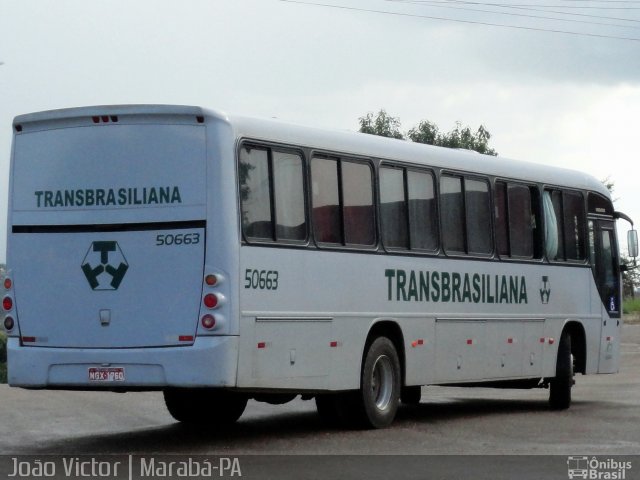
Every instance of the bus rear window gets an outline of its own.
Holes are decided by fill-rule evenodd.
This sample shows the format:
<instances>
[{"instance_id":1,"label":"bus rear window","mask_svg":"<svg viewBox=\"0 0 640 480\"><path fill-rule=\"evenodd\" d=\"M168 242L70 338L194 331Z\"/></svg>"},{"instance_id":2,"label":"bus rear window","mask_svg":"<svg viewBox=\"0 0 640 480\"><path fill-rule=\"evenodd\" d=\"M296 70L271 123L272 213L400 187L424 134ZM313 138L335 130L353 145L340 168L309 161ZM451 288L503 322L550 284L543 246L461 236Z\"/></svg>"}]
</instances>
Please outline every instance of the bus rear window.
<instances>
[{"instance_id":1,"label":"bus rear window","mask_svg":"<svg viewBox=\"0 0 640 480\"><path fill-rule=\"evenodd\" d=\"M167 124L168 119L158 114L149 123L137 124L128 119L106 126L87 126L78 118L62 121L52 119L15 136L12 172L12 207L14 224L33 225L86 225L163 222L169 219L183 221L206 218L206 133L203 127L181 123L179 118L174 119L176 124Z\"/></svg>"}]
</instances>

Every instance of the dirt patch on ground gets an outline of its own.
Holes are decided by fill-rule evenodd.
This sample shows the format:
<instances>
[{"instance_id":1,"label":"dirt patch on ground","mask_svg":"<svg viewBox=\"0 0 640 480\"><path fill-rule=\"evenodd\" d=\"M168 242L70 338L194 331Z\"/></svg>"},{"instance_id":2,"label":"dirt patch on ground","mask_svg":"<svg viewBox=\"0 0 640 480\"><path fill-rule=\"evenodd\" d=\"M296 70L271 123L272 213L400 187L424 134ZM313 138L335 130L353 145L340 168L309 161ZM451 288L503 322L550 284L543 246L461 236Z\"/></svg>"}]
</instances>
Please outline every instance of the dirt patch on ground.
<instances>
[{"instance_id":1,"label":"dirt patch on ground","mask_svg":"<svg viewBox=\"0 0 640 480\"><path fill-rule=\"evenodd\" d=\"M640 324L640 313L634 312L635 313L627 314L623 315L624 321L627 324Z\"/></svg>"}]
</instances>

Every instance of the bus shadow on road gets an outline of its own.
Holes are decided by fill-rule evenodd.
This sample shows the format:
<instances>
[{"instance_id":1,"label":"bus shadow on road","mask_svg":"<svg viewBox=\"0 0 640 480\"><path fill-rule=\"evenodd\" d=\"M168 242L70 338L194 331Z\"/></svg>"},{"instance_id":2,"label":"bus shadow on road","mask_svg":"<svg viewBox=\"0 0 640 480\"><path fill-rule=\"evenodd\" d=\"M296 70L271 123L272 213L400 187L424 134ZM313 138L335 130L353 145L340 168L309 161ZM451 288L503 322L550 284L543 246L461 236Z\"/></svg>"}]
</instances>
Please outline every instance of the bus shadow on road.
<instances>
[{"instance_id":1,"label":"bus shadow on road","mask_svg":"<svg viewBox=\"0 0 640 480\"><path fill-rule=\"evenodd\" d=\"M177 422L161 426L136 430L80 436L48 442L26 453L37 454L161 454L210 453L221 454L227 452L254 454L260 453L260 445L268 445L271 439L287 437L306 437L324 429L321 422L314 410L307 412L286 412L265 417L241 420L233 426L222 428L211 427L204 424L200 426L185 425Z\"/></svg>"},{"instance_id":2,"label":"bus shadow on road","mask_svg":"<svg viewBox=\"0 0 640 480\"><path fill-rule=\"evenodd\" d=\"M446 401L432 402L424 402L417 405L402 405L396 417L396 421L422 421L432 423L453 421L463 418L524 413L548 412L550 408L546 401L538 400L490 399L474 398L467 399L451 399Z\"/></svg>"},{"instance_id":3,"label":"bus shadow on road","mask_svg":"<svg viewBox=\"0 0 640 480\"><path fill-rule=\"evenodd\" d=\"M46 443L29 453L82 454L201 454L257 454L272 451L275 443L282 442L294 442L298 444L313 443L314 439L358 435L359 431L344 427L333 427L324 423L313 409L305 412L284 412L241 420L233 426L223 429L205 426L190 426L177 423L131 431L79 436ZM415 405L401 405L394 424L390 428L405 428L409 425L417 425L418 429L432 425L484 417L526 414L546 414L550 412L547 402L539 399L514 399L452 398L425 402ZM579 409L583 402L576 402L575 407Z\"/></svg>"}]
</instances>

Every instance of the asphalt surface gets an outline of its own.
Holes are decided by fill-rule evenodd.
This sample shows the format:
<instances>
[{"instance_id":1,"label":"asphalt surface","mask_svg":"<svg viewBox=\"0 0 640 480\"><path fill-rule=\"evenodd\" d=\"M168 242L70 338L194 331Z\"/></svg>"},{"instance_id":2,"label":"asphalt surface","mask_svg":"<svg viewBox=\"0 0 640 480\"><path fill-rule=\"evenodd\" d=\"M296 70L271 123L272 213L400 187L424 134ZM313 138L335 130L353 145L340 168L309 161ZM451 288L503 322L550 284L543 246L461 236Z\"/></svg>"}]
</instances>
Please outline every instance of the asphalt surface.
<instances>
[{"instance_id":1,"label":"asphalt surface","mask_svg":"<svg viewBox=\"0 0 640 480\"><path fill-rule=\"evenodd\" d=\"M548 390L501 390L474 388L423 387L421 404L417 406L401 406L394 424L389 429L362 431L326 427L315 412L315 402L297 399L287 405L275 406L250 401L244 414L234 428L220 431L186 427L174 421L165 409L161 393L129 393L125 394L89 392L31 391L0 386L0 453L16 455L142 454L147 455L179 454L188 455L445 455L564 455L562 478L566 478L566 455L640 455L640 325L624 325L621 370L617 375L578 376L573 392L573 405L568 411L551 411L547 405ZM634 472L640 474L640 457ZM537 478L520 475L512 478ZM438 478L464 478L442 476Z\"/></svg>"}]
</instances>

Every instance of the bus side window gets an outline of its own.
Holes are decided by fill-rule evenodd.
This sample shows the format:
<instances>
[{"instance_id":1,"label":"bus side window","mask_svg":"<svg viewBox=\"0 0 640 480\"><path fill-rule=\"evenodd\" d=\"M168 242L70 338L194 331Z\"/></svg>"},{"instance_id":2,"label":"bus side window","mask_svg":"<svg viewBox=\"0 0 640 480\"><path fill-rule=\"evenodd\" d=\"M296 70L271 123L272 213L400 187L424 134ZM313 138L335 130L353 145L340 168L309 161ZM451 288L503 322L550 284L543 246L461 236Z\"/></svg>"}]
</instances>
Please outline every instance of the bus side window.
<instances>
[{"instance_id":1,"label":"bus side window","mask_svg":"<svg viewBox=\"0 0 640 480\"><path fill-rule=\"evenodd\" d=\"M567 260L583 260L586 258L585 245L585 211L583 198L581 194L572 192L563 192L564 224L565 251Z\"/></svg>"},{"instance_id":2,"label":"bus side window","mask_svg":"<svg viewBox=\"0 0 640 480\"><path fill-rule=\"evenodd\" d=\"M499 255L509 257L510 253L509 228L508 208L507 199L507 185L505 182L497 181L495 185L495 230L497 251Z\"/></svg>"},{"instance_id":3,"label":"bus side window","mask_svg":"<svg viewBox=\"0 0 640 480\"><path fill-rule=\"evenodd\" d=\"M238 172L240 188L242 227L244 234L249 240L268 241L305 241L307 237L307 229L305 215L305 204L303 166L301 154L273 150L267 147L243 146L240 151Z\"/></svg>"},{"instance_id":4,"label":"bus side window","mask_svg":"<svg viewBox=\"0 0 640 480\"><path fill-rule=\"evenodd\" d=\"M554 260L562 260L566 259L564 251L565 246L564 237L564 219L562 201L562 192L558 190L553 190L551 193L551 199L556 221L555 229L556 229L558 241L557 242L558 246L556 255Z\"/></svg>"},{"instance_id":5,"label":"bus side window","mask_svg":"<svg viewBox=\"0 0 640 480\"><path fill-rule=\"evenodd\" d=\"M558 253L559 243L558 220L557 220L550 192L545 189L543 196L543 204L545 223L545 256L550 260L556 259Z\"/></svg>"},{"instance_id":6,"label":"bus side window","mask_svg":"<svg viewBox=\"0 0 640 480\"><path fill-rule=\"evenodd\" d=\"M305 213L305 201L303 177L303 164L300 154L273 151L273 171L276 216L276 236L278 240L305 241L307 236Z\"/></svg>"},{"instance_id":7,"label":"bus side window","mask_svg":"<svg viewBox=\"0 0 640 480\"><path fill-rule=\"evenodd\" d=\"M589 261L593 271L595 278L596 274L596 257L595 234L595 226L593 221L589 219L588 224L588 239L589 257Z\"/></svg>"},{"instance_id":8,"label":"bus side window","mask_svg":"<svg viewBox=\"0 0 640 480\"><path fill-rule=\"evenodd\" d=\"M389 167L381 167L379 172L380 180L380 214L382 242L385 247L405 249L409 247L407 231L407 208L404 178L404 169Z\"/></svg>"},{"instance_id":9,"label":"bus side window","mask_svg":"<svg viewBox=\"0 0 640 480\"><path fill-rule=\"evenodd\" d=\"M491 253L493 249L491 226L491 213L489 187L488 181L448 175L441 175L441 204L443 244L446 251L450 253L462 253L486 255Z\"/></svg>"},{"instance_id":10,"label":"bus side window","mask_svg":"<svg viewBox=\"0 0 640 480\"><path fill-rule=\"evenodd\" d=\"M544 190L544 204L546 231L545 230L546 255L549 260L564 261L582 261L586 259L585 207L583 197L580 193L558 190Z\"/></svg>"},{"instance_id":11,"label":"bus side window","mask_svg":"<svg viewBox=\"0 0 640 480\"><path fill-rule=\"evenodd\" d=\"M342 243L342 224L340 206L338 176L338 161L333 159L313 158L311 164L312 192L312 217L315 237L318 242L340 244Z\"/></svg>"},{"instance_id":12,"label":"bus side window","mask_svg":"<svg viewBox=\"0 0 640 480\"><path fill-rule=\"evenodd\" d=\"M380 207L382 242L388 248L435 252L438 247L438 220L435 194L434 175L429 171L411 170L399 167L381 166L380 171Z\"/></svg>"},{"instance_id":13,"label":"bus side window","mask_svg":"<svg viewBox=\"0 0 640 480\"><path fill-rule=\"evenodd\" d=\"M373 246L375 242L375 220L373 202L373 176L370 164L335 159L321 158L313 158L311 163L312 191L312 213L315 237L318 242L342 245L350 245Z\"/></svg>"},{"instance_id":14,"label":"bus side window","mask_svg":"<svg viewBox=\"0 0 640 480\"><path fill-rule=\"evenodd\" d=\"M408 208L410 232L410 248L429 251L433 251L437 250L439 242L438 225L438 213L435 192L435 183L434 176L431 172L407 170L408 202Z\"/></svg>"},{"instance_id":15,"label":"bus side window","mask_svg":"<svg viewBox=\"0 0 640 480\"><path fill-rule=\"evenodd\" d=\"M441 178L441 187L440 192L441 202L441 213L443 244L446 252L453 253L465 253L464 201L462 191L462 178L453 176L443 175Z\"/></svg>"},{"instance_id":16,"label":"bus side window","mask_svg":"<svg viewBox=\"0 0 640 480\"><path fill-rule=\"evenodd\" d=\"M491 213L489 189L489 185L487 181L465 178L464 184L465 188L465 197L468 253L483 254L490 254L492 250L491 221Z\"/></svg>"},{"instance_id":17,"label":"bus side window","mask_svg":"<svg viewBox=\"0 0 640 480\"><path fill-rule=\"evenodd\" d=\"M373 202L373 191L372 170L368 164L346 161L342 161L342 186L344 233L344 244L371 246L375 243L375 222Z\"/></svg>"},{"instance_id":18,"label":"bus side window","mask_svg":"<svg viewBox=\"0 0 640 480\"><path fill-rule=\"evenodd\" d=\"M530 188L522 185L510 185L508 189L509 213L510 237L511 254L513 257L526 258L534 258L534 240L535 216L533 212L533 201Z\"/></svg>"},{"instance_id":19,"label":"bus side window","mask_svg":"<svg viewBox=\"0 0 640 480\"><path fill-rule=\"evenodd\" d=\"M245 234L248 238L274 240L274 234L272 222L271 199L268 150L250 147L243 147L240 153L239 176L241 204L242 227Z\"/></svg>"},{"instance_id":20,"label":"bus side window","mask_svg":"<svg viewBox=\"0 0 640 480\"><path fill-rule=\"evenodd\" d=\"M540 258L542 242L539 238L538 226L537 222L539 202L536 188L511 182L497 181L495 189L496 217L496 238L498 253L503 257L508 257L525 259Z\"/></svg>"}]
</instances>

